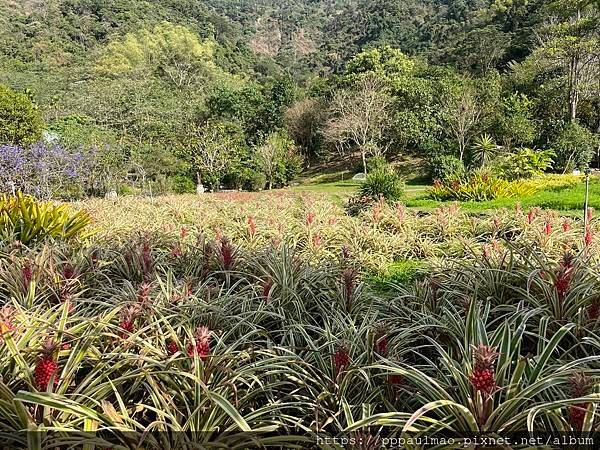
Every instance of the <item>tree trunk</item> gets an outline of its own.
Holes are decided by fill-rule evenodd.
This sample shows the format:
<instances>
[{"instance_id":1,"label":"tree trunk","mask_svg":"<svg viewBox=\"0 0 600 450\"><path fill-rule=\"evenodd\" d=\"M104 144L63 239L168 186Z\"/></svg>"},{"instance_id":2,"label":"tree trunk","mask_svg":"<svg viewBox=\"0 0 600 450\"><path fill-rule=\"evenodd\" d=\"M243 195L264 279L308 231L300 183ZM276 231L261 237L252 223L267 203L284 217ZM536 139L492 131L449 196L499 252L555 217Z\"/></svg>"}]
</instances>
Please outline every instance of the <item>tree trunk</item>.
<instances>
[{"instance_id":1,"label":"tree trunk","mask_svg":"<svg viewBox=\"0 0 600 450\"><path fill-rule=\"evenodd\" d=\"M367 169L366 152L363 150L361 150L362 161L363 163L364 172L365 178L367 175Z\"/></svg>"}]
</instances>

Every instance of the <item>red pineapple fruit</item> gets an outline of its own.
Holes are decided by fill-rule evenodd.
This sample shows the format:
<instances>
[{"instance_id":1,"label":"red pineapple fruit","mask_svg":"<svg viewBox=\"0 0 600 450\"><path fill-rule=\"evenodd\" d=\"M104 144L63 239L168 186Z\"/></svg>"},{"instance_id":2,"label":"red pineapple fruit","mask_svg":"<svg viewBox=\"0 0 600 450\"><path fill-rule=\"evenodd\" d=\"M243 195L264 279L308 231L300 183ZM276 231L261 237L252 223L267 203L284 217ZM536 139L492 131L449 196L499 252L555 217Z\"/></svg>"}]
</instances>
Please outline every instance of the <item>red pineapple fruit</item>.
<instances>
[{"instance_id":1,"label":"red pineapple fruit","mask_svg":"<svg viewBox=\"0 0 600 450\"><path fill-rule=\"evenodd\" d=\"M129 333L133 333L135 329L134 323L138 313L138 308L134 306L130 306L128 307L124 307L121 311L121 320L119 324L120 331L119 336L124 339L126 338Z\"/></svg>"},{"instance_id":2,"label":"red pineapple fruit","mask_svg":"<svg viewBox=\"0 0 600 450\"><path fill-rule=\"evenodd\" d=\"M29 286L33 278L34 273L33 272L33 268L32 263L28 260L27 260L21 270L22 279L22 283L24 291L24 292L28 292Z\"/></svg>"},{"instance_id":3,"label":"red pineapple fruit","mask_svg":"<svg viewBox=\"0 0 600 450\"><path fill-rule=\"evenodd\" d=\"M73 279L76 275L76 270L74 266L68 262L65 262L62 267L62 273L63 277L65 280L69 280Z\"/></svg>"},{"instance_id":4,"label":"red pineapple fruit","mask_svg":"<svg viewBox=\"0 0 600 450\"><path fill-rule=\"evenodd\" d=\"M374 331L375 347L375 352L382 356L387 356L388 352L388 343L387 330L385 324L377 324Z\"/></svg>"},{"instance_id":5,"label":"red pineapple fruit","mask_svg":"<svg viewBox=\"0 0 600 450\"><path fill-rule=\"evenodd\" d=\"M344 294L347 301L351 300L353 296L355 291L358 274L356 270L352 268L346 268L342 273L342 281L344 290Z\"/></svg>"},{"instance_id":6,"label":"red pineapple fruit","mask_svg":"<svg viewBox=\"0 0 600 450\"><path fill-rule=\"evenodd\" d=\"M54 353L57 347L52 341L51 339L46 339L42 344L41 354L35 365L34 377L36 388L41 391L46 391L51 378L55 375L54 383L57 383L56 375L58 370L58 365L54 358Z\"/></svg>"},{"instance_id":7,"label":"red pineapple fruit","mask_svg":"<svg viewBox=\"0 0 600 450\"><path fill-rule=\"evenodd\" d=\"M480 391L489 396L496 390L497 386L494 376L495 363L500 354L496 350L496 348L480 344L476 347L473 348L474 368L470 378L471 383L476 391Z\"/></svg>"},{"instance_id":8,"label":"red pineapple fruit","mask_svg":"<svg viewBox=\"0 0 600 450\"><path fill-rule=\"evenodd\" d=\"M555 287L559 298L562 302L570 289L574 268L574 259L573 255L569 253L565 253L563 257L560 262L559 266L556 272L555 281Z\"/></svg>"},{"instance_id":9,"label":"red pineapple fruit","mask_svg":"<svg viewBox=\"0 0 600 450\"><path fill-rule=\"evenodd\" d=\"M180 350L176 341L172 339L169 339L166 344L167 355L171 356L175 354Z\"/></svg>"},{"instance_id":10,"label":"red pineapple fruit","mask_svg":"<svg viewBox=\"0 0 600 450\"><path fill-rule=\"evenodd\" d=\"M592 246L591 245L593 241L593 234L589 226L586 229L584 240L586 247Z\"/></svg>"},{"instance_id":11,"label":"red pineapple fruit","mask_svg":"<svg viewBox=\"0 0 600 450\"><path fill-rule=\"evenodd\" d=\"M348 348L344 345L340 345L337 349L333 356L333 360L334 372L336 377L342 372L347 369L350 363L350 358Z\"/></svg>"},{"instance_id":12,"label":"red pineapple fruit","mask_svg":"<svg viewBox=\"0 0 600 450\"><path fill-rule=\"evenodd\" d=\"M271 293L271 291L274 285L274 281L269 277L262 284L262 298L267 301L269 300Z\"/></svg>"},{"instance_id":13,"label":"red pineapple fruit","mask_svg":"<svg viewBox=\"0 0 600 450\"><path fill-rule=\"evenodd\" d=\"M205 326L199 326L194 333L194 337L195 343L191 343L187 346L187 350L188 356L193 357L197 354L204 362L210 353L210 329Z\"/></svg>"},{"instance_id":14,"label":"red pineapple fruit","mask_svg":"<svg viewBox=\"0 0 600 450\"><path fill-rule=\"evenodd\" d=\"M342 259L345 260L349 260L351 257L351 252L349 247L347 246L349 245L344 244L342 247Z\"/></svg>"},{"instance_id":15,"label":"red pineapple fruit","mask_svg":"<svg viewBox=\"0 0 600 450\"><path fill-rule=\"evenodd\" d=\"M404 378L402 375L398 374L390 374L388 377L388 383L393 386L400 386L404 384Z\"/></svg>"},{"instance_id":16,"label":"red pineapple fruit","mask_svg":"<svg viewBox=\"0 0 600 450\"><path fill-rule=\"evenodd\" d=\"M223 236L220 240L220 247L219 245L220 257L221 262L223 270L231 270L235 264L235 249L230 240Z\"/></svg>"},{"instance_id":17,"label":"red pineapple fruit","mask_svg":"<svg viewBox=\"0 0 600 450\"><path fill-rule=\"evenodd\" d=\"M582 373L576 373L570 378L571 390L571 397L574 398L584 397L591 392L593 385L593 380L588 376ZM573 405L569 407L569 420L571 425L575 431L582 431L584 420L589 404L586 402L581 402Z\"/></svg>"},{"instance_id":18,"label":"red pineapple fruit","mask_svg":"<svg viewBox=\"0 0 600 450\"><path fill-rule=\"evenodd\" d=\"M143 242L141 247L142 265L144 277L147 278L150 274L153 268L154 263L152 254L152 250L151 245L149 239L145 239Z\"/></svg>"}]
</instances>

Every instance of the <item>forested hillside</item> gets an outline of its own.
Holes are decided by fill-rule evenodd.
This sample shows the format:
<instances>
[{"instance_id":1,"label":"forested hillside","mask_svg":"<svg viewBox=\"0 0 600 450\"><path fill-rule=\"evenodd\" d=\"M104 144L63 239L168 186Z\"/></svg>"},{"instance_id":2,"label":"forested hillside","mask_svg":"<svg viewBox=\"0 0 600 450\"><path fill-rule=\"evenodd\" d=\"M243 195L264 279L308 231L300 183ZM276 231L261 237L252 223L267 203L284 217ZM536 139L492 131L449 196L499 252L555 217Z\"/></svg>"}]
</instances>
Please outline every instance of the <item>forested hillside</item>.
<instances>
[{"instance_id":1,"label":"forested hillside","mask_svg":"<svg viewBox=\"0 0 600 450\"><path fill-rule=\"evenodd\" d=\"M22 93L40 117L40 127L25 139L17 138L13 131L5 132L4 143L24 145L43 137L83 156L103 175L82 189L89 193L139 183L157 190L192 190L198 176L212 189L221 186L252 189L285 185L310 161L359 150L364 157L415 154L428 158L441 155L469 168L500 152L509 153L516 149L531 148L556 152L554 171L587 166L596 151L600 119L598 113L600 84L597 4L588 0L293 0L219 1L197 0L42 0L0 1L0 82L8 88L4 102L12 103L11 93ZM364 111L365 102L374 106L377 120L349 112Z\"/></svg>"}]
</instances>

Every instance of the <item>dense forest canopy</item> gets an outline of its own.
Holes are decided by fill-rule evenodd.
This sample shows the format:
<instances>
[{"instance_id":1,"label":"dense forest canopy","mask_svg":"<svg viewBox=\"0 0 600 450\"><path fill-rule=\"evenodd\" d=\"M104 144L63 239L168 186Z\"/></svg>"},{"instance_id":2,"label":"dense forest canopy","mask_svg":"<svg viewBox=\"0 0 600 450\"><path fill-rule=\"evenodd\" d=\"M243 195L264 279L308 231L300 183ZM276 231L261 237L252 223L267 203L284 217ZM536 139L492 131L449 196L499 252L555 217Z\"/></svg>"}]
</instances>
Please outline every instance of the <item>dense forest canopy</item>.
<instances>
[{"instance_id":1,"label":"dense forest canopy","mask_svg":"<svg viewBox=\"0 0 600 450\"><path fill-rule=\"evenodd\" d=\"M92 166L103 173L84 189L103 191L125 179L141 181L156 190L192 190L197 179L210 187L255 188L286 185L308 162L360 149L363 157L411 153L426 157L448 155L466 166L481 163L484 154L528 148L554 151L555 171L587 167L598 149L600 82L599 5L589 0L265 0L250 1L160 0L0 0L0 83L7 87L0 101L8 106L0 123L16 122L11 112L36 110L47 140L94 159ZM14 98L31 103L14 109ZM4 136L2 144L22 144ZM40 139L32 135L21 141ZM367 101L373 110L362 108Z\"/></svg>"}]
</instances>

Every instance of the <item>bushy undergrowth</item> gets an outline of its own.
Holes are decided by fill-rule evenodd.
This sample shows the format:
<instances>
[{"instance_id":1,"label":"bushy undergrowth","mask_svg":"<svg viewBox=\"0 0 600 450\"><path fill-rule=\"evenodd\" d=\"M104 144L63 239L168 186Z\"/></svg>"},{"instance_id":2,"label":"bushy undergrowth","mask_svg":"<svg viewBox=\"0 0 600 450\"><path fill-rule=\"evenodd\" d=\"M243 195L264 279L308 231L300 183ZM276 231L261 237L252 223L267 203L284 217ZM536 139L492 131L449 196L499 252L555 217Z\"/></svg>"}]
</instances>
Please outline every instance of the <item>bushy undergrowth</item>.
<instances>
[{"instance_id":1,"label":"bushy undergrowth","mask_svg":"<svg viewBox=\"0 0 600 450\"><path fill-rule=\"evenodd\" d=\"M564 187L576 184L580 177L572 176L541 176L537 178L508 180L497 176L490 172L480 170L461 177L457 177L443 181L436 180L429 192L432 199L444 201L452 200L459 201L481 202L507 198L525 198L531 196L540 190Z\"/></svg>"},{"instance_id":2,"label":"bushy undergrowth","mask_svg":"<svg viewBox=\"0 0 600 450\"><path fill-rule=\"evenodd\" d=\"M47 202L40 202L32 197L19 193L15 196L0 195L0 240L16 240L25 245L48 238L56 238L65 239L79 237L90 221L88 216L84 211L72 212L67 205L57 205Z\"/></svg>"},{"instance_id":3,"label":"bushy undergrowth","mask_svg":"<svg viewBox=\"0 0 600 450\"><path fill-rule=\"evenodd\" d=\"M360 188L360 195L363 197L368 197L376 199L382 197L387 201L392 203L401 199L404 194L404 183L400 176L391 168L385 166L379 168L368 174L367 178L362 184Z\"/></svg>"},{"instance_id":4,"label":"bushy undergrowth","mask_svg":"<svg viewBox=\"0 0 600 450\"><path fill-rule=\"evenodd\" d=\"M566 225L559 232L547 224L542 242L518 240L523 231L511 226L502 231L505 240L486 239L483 246L464 245L465 258L447 261L424 278L393 286L385 298L361 282L361 263L349 247L340 245L334 254L317 262L303 257L301 245L294 249L280 241L250 247L222 236L215 240L181 229L177 235L145 234L120 242L103 240L87 248L65 242L31 248L6 242L0 258L0 430L18 446L35 437L47 445L68 438L82 442L72 431L104 431L94 442L100 448L134 444L147 448L191 448L192 443L241 449L260 446L308 447L320 437L360 436L376 442L383 436L419 436L442 432L460 435L467 432L506 433L527 430L596 430L598 397L598 260L591 234L580 251L562 244L559 252L552 251L553 234L570 233ZM18 432L44 430L50 434Z\"/></svg>"}]
</instances>

